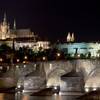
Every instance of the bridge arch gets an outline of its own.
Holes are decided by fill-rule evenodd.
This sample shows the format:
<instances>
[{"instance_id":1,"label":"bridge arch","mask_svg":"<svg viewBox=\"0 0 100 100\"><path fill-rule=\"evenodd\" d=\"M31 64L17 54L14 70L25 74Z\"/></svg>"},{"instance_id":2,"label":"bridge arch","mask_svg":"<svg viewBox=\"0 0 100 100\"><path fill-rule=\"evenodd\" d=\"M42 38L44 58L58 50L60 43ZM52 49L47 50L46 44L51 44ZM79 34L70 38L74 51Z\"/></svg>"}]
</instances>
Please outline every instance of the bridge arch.
<instances>
[{"instance_id":1,"label":"bridge arch","mask_svg":"<svg viewBox=\"0 0 100 100\"><path fill-rule=\"evenodd\" d=\"M100 67L99 66L95 68L89 73L89 74L87 79L85 83L85 87L99 88L100 88Z\"/></svg>"}]
</instances>

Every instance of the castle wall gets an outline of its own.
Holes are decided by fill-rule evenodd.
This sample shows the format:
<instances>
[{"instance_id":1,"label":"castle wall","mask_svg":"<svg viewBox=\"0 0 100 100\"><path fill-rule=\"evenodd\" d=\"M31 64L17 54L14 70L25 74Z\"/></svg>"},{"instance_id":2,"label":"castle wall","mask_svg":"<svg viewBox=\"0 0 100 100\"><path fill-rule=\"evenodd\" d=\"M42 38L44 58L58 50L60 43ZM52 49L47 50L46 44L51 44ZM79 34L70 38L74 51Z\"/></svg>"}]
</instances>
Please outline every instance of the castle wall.
<instances>
[{"instance_id":1,"label":"castle wall","mask_svg":"<svg viewBox=\"0 0 100 100\"><path fill-rule=\"evenodd\" d=\"M64 44L59 44L56 46L57 48L65 53L67 53L73 55L76 53L76 48L77 50L77 54L82 54L87 55L85 54L91 53L91 56L95 56L93 57L99 56L98 53L98 52L100 49L100 43L62 43Z\"/></svg>"}]
</instances>

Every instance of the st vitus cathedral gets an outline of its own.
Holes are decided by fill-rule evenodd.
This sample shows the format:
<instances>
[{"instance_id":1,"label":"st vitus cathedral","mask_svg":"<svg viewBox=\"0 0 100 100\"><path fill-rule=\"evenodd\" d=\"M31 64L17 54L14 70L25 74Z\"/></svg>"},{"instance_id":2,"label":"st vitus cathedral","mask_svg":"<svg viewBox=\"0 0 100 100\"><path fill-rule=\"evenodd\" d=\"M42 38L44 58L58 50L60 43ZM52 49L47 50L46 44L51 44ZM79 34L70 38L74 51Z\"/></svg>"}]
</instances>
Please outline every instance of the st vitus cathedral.
<instances>
[{"instance_id":1,"label":"st vitus cathedral","mask_svg":"<svg viewBox=\"0 0 100 100\"><path fill-rule=\"evenodd\" d=\"M9 23L7 20L6 14L4 14L4 16L3 20L0 24L0 45L4 43L5 43L9 46L12 47L13 41L14 39L15 49L17 49L21 47L29 47L33 49L34 51L38 51L41 46L43 49L48 49L49 47L50 42L48 41L40 41L38 40L38 36L28 28L29 29L17 29L16 26L16 21L14 20L13 26L12 30Z\"/></svg>"},{"instance_id":2,"label":"st vitus cathedral","mask_svg":"<svg viewBox=\"0 0 100 100\"><path fill-rule=\"evenodd\" d=\"M3 40L15 38L33 38L34 41L36 37L34 34L35 33L30 31L32 30L28 29L16 29L16 22L14 19L13 29L10 28L10 25L8 21L7 22L6 14L4 14L4 16L3 20L0 24L0 40Z\"/></svg>"}]
</instances>

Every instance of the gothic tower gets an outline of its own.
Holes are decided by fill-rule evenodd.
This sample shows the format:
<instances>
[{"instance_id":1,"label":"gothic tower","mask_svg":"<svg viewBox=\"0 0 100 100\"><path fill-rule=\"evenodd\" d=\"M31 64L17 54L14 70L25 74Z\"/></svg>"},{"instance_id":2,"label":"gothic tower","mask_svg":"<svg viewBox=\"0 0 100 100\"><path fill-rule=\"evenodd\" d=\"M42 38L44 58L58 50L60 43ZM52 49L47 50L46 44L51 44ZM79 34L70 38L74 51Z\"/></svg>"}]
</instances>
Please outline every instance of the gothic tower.
<instances>
[{"instance_id":1,"label":"gothic tower","mask_svg":"<svg viewBox=\"0 0 100 100\"><path fill-rule=\"evenodd\" d=\"M73 31L71 38L71 42L74 42L75 40L74 33Z\"/></svg>"},{"instance_id":2,"label":"gothic tower","mask_svg":"<svg viewBox=\"0 0 100 100\"><path fill-rule=\"evenodd\" d=\"M14 19L13 29L16 30L16 20Z\"/></svg>"},{"instance_id":3,"label":"gothic tower","mask_svg":"<svg viewBox=\"0 0 100 100\"><path fill-rule=\"evenodd\" d=\"M9 26L7 22L6 13L4 13L4 16L3 21L1 25L1 39L6 39L6 35L8 31L8 28Z\"/></svg>"},{"instance_id":4,"label":"gothic tower","mask_svg":"<svg viewBox=\"0 0 100 100\"><path fill-rule=\"evenodd\" d=\"M70 42L71 40L71 35L69 31L67 37L67 42Z\"/></svg>"}]
</instances>

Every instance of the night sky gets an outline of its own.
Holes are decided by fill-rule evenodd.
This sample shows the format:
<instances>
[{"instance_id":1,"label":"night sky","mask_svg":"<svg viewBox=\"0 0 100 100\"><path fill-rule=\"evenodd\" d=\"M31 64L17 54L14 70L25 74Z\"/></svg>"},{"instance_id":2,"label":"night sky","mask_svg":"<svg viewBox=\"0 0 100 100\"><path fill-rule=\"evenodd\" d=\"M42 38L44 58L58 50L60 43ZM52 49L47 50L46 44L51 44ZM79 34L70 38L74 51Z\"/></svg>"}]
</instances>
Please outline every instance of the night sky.
<instances>
[{"instance_id":1,"label":"night sky","mask_svg":"<svg viewBox=\"0 0 100 100\"><path fill-rule=\"evenodd\" d=\"M89 0L83 2L83 0L78 1L76 0L0 0L0 22L2 19L5 11L7 14L7 18L8 20L11 24L12 25L14 17L16 20L17 24L17 28L29 28L40 36L46 38L48 38L53 41L60 39L61 40L65 39L67 32L75 32L76 40L79 41L96 41L100 40L100 27L99 29L100 23L100 19L99 15L100 11L98 11L97 3L96 1L98 0L92 0L95 2L93 2Z\"/></svg>"}]
</instances>

